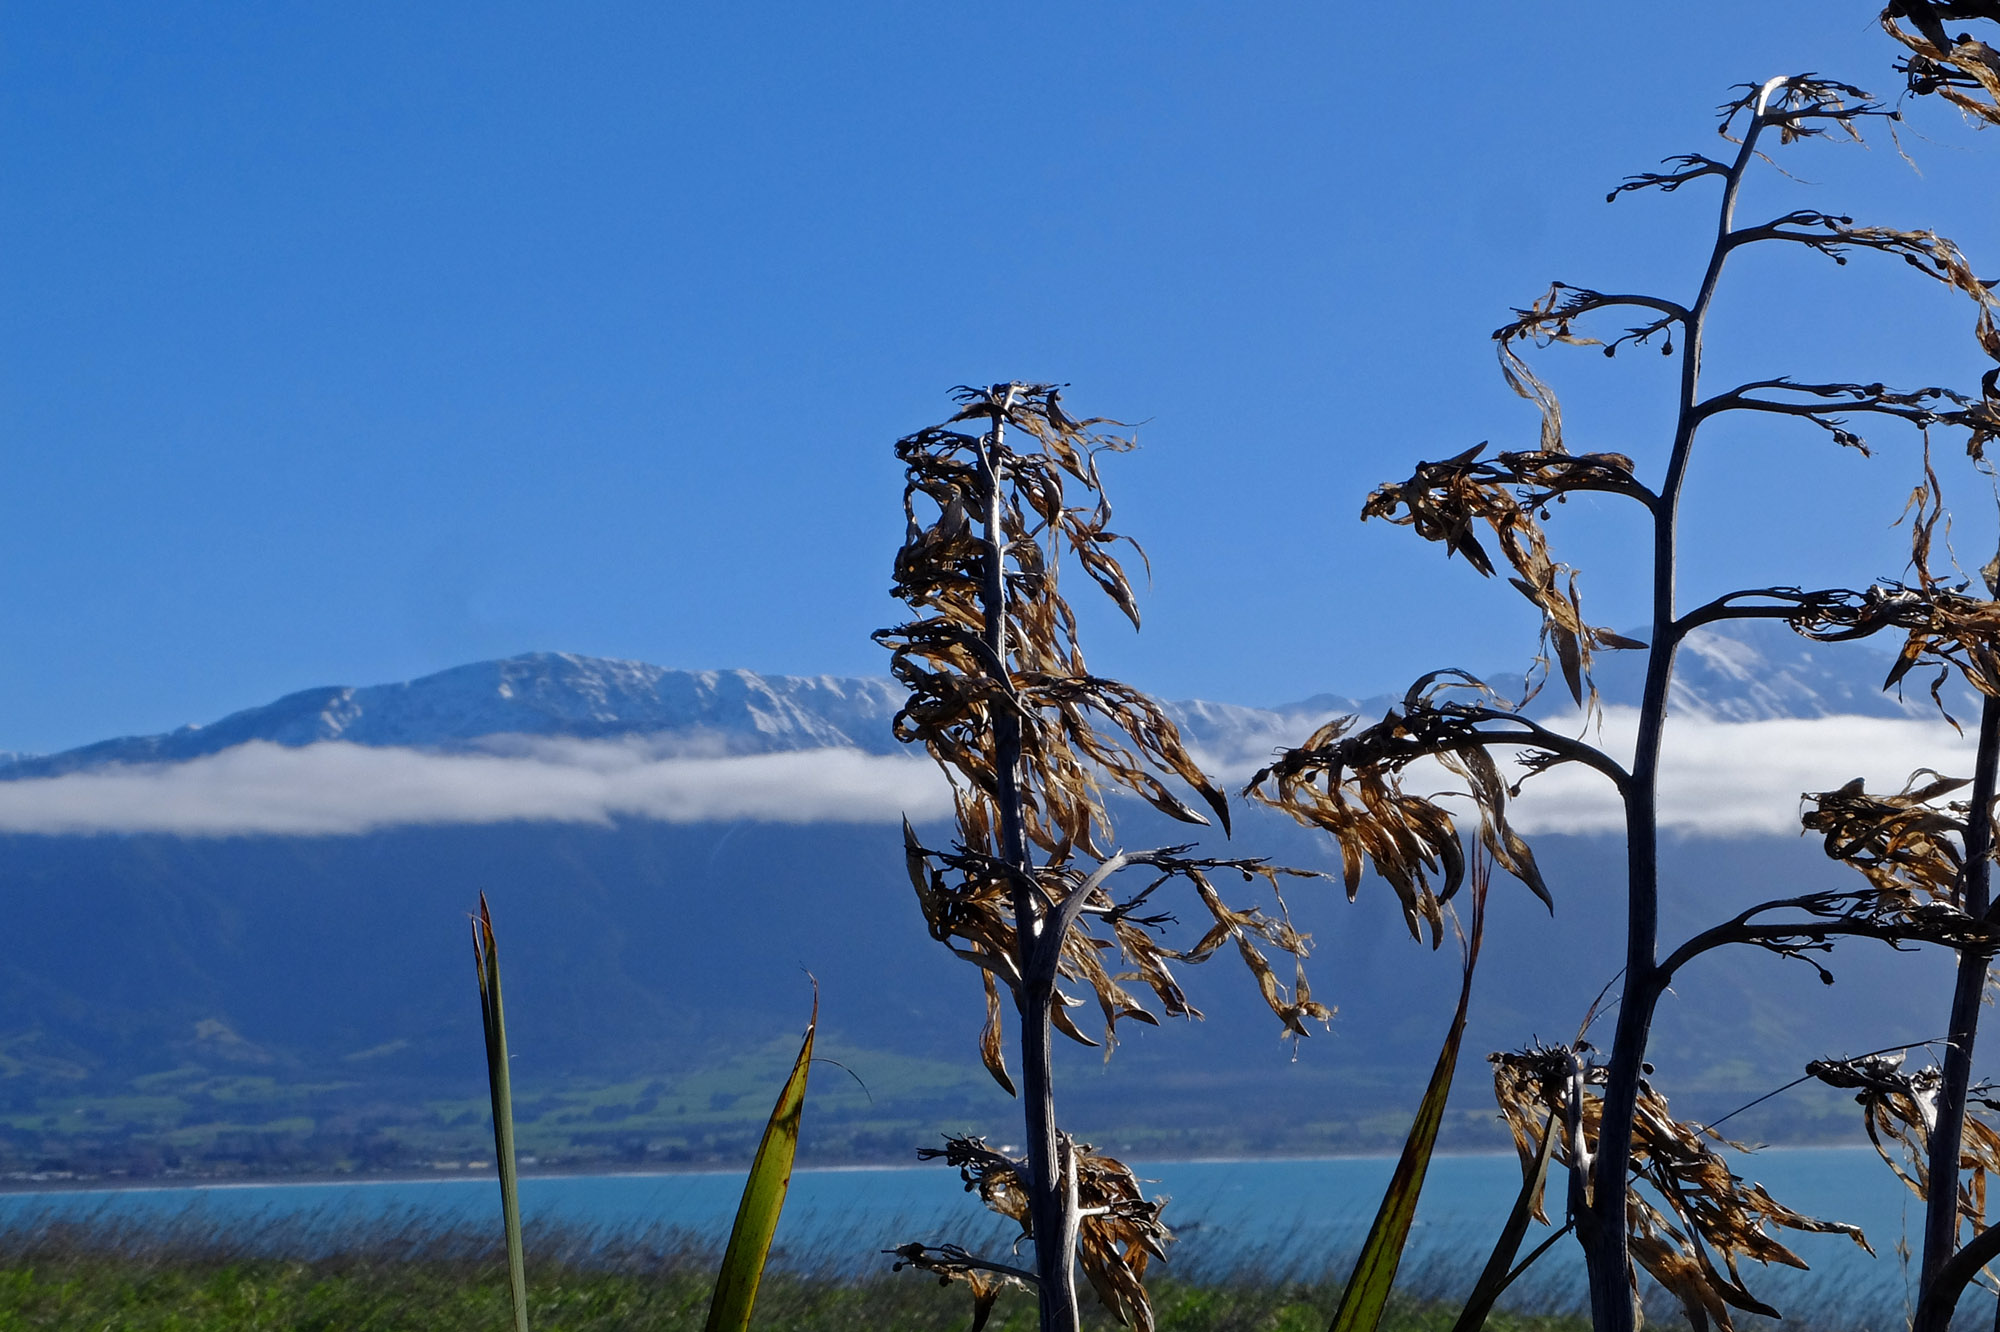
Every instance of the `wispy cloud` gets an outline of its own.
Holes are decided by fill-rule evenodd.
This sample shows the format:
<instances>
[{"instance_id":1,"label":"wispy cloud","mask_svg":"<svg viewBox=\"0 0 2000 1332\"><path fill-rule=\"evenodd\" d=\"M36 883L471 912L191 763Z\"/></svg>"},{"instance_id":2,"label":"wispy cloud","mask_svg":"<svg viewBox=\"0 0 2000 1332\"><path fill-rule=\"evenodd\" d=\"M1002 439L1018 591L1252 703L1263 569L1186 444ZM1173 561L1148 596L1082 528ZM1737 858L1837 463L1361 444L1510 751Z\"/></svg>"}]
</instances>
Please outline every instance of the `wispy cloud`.
<instances>
[{"instance_id":1,"label":"wispy cloud","mask_svg":"<svg viewBox=\"0 0 2000 1332\"><path fill-rule=\"evenodd\" d=\"M783 823L874 822L942 817L950 812L949 791L929 761L835 749L744 756L660 757L641 746L615 741L523 742L504 754L441 754L331 742L292 749L258 741L182 764L122 766L55 777L0 783L0 831L49 834L157 832L189 836L354 834L402 824L482 824L529 820L603 825L624 818L681 823L746 819Z\"/></svg>"},{"instance_id":2,"label":"wispy cloud","mask_svg":"<svg viewBox=\"0 0 2000 1332\"><path fill-rule=\"evenodd\" d=\"M1897 790L1913 770L1926 767L1969 776L1975 743L1940 721L1836 716L1734 723L1698 720L1670 721L1661 763L1660 814L1662 826L1686 833L1720 837L1798 833L1801 793L1834 789L1854 777L1865 777L1871 790ZM1512 813L1522 831L1585 833L1622 830L1622 806L1604 778L1570 764L1530 779ZM1608 709L1602 733L1589 738L1627 763L1636 738L1636 711L1629 708Z\"/></svg>"},{"instance_id":3,"label":"wispy cloud","mask_svg":"<svg viewBox=\"0 0 2000 1332\"><path fill-rule=\"evenodd\" d=\"M949 789L928 760L836 749L736 756L669 751L642 742L509 738L486 753L446 754L328 742L295 749L258 741L184 763L107 768L57 777L0 783L0 832L62 834L155 832L191 836L356 834L393 826L545 821L604 825L624 818L683 823L747 819L782 823L922 821L950 815ZM1661 794L1662 825L1685 833L1722 837L1796 833L1801 791L1829 789L1861 775L1875 788L1895 788L1917 767L1969 772L1973 741L1938 722L1844 716L1742 723L1684 720L1670 725ZM1587 770L1567 765L1531 779L1512 809L1514 821L1525 832L1600 833L1622 829L1622 807L1606 782ZM1629 756L1637 726L1632 709L1609 709L1597 742L1621 758ZM1447 777L1412 773L1412 789L1442 789Z\"/></svg>"},{"instance_id":4,"label":"wispy cloud","mask_svg":"<svg viewBox=\"0 0 2000 1332\"><path fill-rule=\"evenodd\" d=\"M1856 776L1865 777L1871 789L1897 789L1915 769L1929 767L1969 776L1974 740L1937 720L1834 716L1746 722L1677 718L1669 722L1661 776L1660 815L1663 827L1694 835L1724 837L1798 833L1801 793L1835 788ZM1622 832L1624 807L1605 778L1572 764L1532 777L1510 809L1510 818L1522 831L1585 834ZM1297 717L1292 730L1281 736L1270 726L1233 745L1215 745L1200 755L1236 786L1267 761L1273 745L1300 742L1317 717ZM1585 733L1576 718L1544 720L1554 728L1587 739L1629 766L1638 728L1636 708L1607 708L1602 726ZM1407 773L1408 789L1428 793L1451 790L1457 781L1432 763ZM1503 763L1513 778L1522 777L1521 768Z\"/></svg>"}]
</instances>

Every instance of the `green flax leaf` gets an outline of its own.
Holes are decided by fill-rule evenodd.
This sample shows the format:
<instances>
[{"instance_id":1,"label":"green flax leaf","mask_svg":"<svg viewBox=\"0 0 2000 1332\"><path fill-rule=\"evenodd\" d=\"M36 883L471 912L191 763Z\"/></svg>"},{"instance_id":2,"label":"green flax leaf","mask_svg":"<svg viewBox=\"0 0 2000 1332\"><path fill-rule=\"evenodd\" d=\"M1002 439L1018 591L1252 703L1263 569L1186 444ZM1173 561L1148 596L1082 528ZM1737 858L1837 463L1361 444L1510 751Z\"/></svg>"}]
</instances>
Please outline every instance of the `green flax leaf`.
<instances>
[{"instance_id":1,"label":"green flax leaf","mask_svg":"<svg viewBox=\"0 0 2000 1332\"><path fill-rule=\"evenodd\" d=\"M1461 990L1454 1017L1393 1175L1331 1323L1331 1332L1376 1332L1392 1288L1442 1120L1467 1019L1473 976L1479 954L1489 875L1484 855L1476 855L1471 878L1472 924L1466 947Z\"/></svg>"},{"instance_id":2,"label":"green flax leaf","mask_svg":"<svg viewBox=\"0 0 2000 1332\"><path fill-rule=\"evenodd\" d=\"M472 923L476 973L479 987L493 1118L497 1168L499 1177L515 1332L529 1332L523 1244L517 1182L509 1069L497 949L487 901L481 893L479 915Z\"/></svg>"},{"instance_id":3,"label":"green flax leaf","mask_svg":"<svg viewBox=\"0 0 2000 1332\"><path fill-rule=\"evenodd\" d=\"M753 1306L790 1181L799 1136L801 1115L816 1027L818 999L816 984L812 1014L799 1054L775 1106L754 1159L726 1249L705 1326L705 1332L746 1332Z\"/></svg>"},{"instance_id":4,"label":"green flax leaf","mask_svg":"<svg viewBox=\"0 0 2000 1332\"><path fill-rule=\"evenodd\" d=\"M1514 1267L1515 1257L1524 1238L1545 1182L1557 1139L1557 1116L1551 1114L1544 1128L1541 1148L1534 1166L1524 1172L1524 1182L1487 1264L1451 1332L1480 1332L1496 1301L1522 1269Z\"/></svg>"}]
</instances>

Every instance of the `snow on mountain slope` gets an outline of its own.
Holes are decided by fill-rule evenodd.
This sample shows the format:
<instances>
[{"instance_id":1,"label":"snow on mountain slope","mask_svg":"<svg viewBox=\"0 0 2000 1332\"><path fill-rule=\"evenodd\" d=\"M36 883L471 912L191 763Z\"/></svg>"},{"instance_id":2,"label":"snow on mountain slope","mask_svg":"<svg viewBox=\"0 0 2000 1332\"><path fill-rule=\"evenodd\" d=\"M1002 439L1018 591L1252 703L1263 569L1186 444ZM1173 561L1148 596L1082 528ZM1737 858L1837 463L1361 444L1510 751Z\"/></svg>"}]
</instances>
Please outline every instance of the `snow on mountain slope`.
<instances>
[{"instance_id":1,"label":"snow on mountain slope","mask_svg":"<svg viewBox=\"0 0 2000 1332\"><path fill-rule=\"evenodd\" d=\"M110 740L54 755L20 759L0 771L7 778L51 776L105 765L172 762L210 755L256 739L291 748L334 739L372 747L406 747L447 751L478 750L493 737L515 735L580 738L651 737L684 752L745 754L836 747L886 754L898 750L888 726L902 698L890 680L877 678L765 677L746 671L677 671L641 663L557 653L539 653L458 667L412 681L363 687L326 687L302 691L203 726L186 726L166 734Z\"/></svg>"},{"instance_id":2,"label":"snow on mountain slope","mask_svg":"<svg viewBox=\"0 0 2000 1332\"><path fill-rule=\"evenodd\" d=\"M1331 695L1321 695L1273 710L1197 700L1173 702L1165 706L1203 767L1230 780L1240 779L1266 763L1277 748L1301 745L1308 736L1334 717L1364 712L1379 716L1383 708L1364 701Z\"/></svg>"},{"instance_id":3,"label":"snow on mountain slope","mask_svg":"<svg viewBox=\"0 0 2000 1332\"><path fill-rule=\"evenodd\" d=\"M903 693L886 677L762 676L745 670L689 671L564 653L540 653L466 665L403 683L309 689L213 722L156 735L109 740L51 756L0 756L0 779L43 777L116 765L172 763L212 755L256 739L292 749L323 741L457 753L505 749L504 737L643 740L655 755L755 754L833 748L883 755L905 752L889 732ZM1693 634L1681 654L1672 698L1676 714L1718 723L1835 716L1924 717L1935 715L1923 681L1911 681L1905 699L1879 690L1889 659L1872 647L1813 644L1774 622L1747 622ZM1397 696L1362 699L1324 694L1271 709L1193 699L1167 705L1205 763L1232 778L1263 763L1278 746L1297 744L1335 715L1379 716ZM1643 653L1608 652L1599 657L1598 685L1608 704L1637 704L1643 677ZM1559 682L1544 690L1534 708L1539 716L1568 706ZM1497 671L1486 676L1504 693L1519 688L1519 674ZM1955 712L1972 708L1961 686L1946 695Z\"/></svg>"},{"instance_id":4,"label":"snow on mountain slope","mask_svg":"<svg viewBox=\"0 0 2000 1332\"><path fill-rule=\"evenodd\" d=\"M1874 644L1824 644L1802 638L1777 621L1744 621L1697 631L1685 641L1677 660L1669 708L1678 715L1722 722L1742 722L1835 716L1931 719L1938 714L1928 695L1930 674L1919 670L1905 680L1902 695L1881 690L1892 658ZM1606 703L1637 705L1641 700L1645 653L1608 651L1598 658L1597 683ZM1954 679L1943 695L1956 716L1977 715L1977 706L1964 686ZM1563 692L1559 683L1543 696L1551 700Z\"/></svg>"}]
</instances>

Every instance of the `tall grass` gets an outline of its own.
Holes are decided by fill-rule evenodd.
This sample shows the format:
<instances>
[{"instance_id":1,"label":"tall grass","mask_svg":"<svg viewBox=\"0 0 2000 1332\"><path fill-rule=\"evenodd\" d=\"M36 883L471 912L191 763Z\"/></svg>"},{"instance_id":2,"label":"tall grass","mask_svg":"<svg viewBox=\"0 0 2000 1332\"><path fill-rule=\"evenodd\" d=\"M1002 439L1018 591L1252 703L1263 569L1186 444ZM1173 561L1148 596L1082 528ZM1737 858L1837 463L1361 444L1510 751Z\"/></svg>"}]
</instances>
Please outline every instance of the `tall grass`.
<instances>
[{"instance_id":1,"label":"tall grass","mask_svg":"<svg viewBox=\"0 0 2000 1332\"><path fill-rule=\"evenodd\" d=\"M231 1329L490 1331L511 1321L504 1238L489 1226L441 1225L414 1213L335 1228L300 1220L250 1227L197 1216L147 1221L22 1219L0 1228L0 1328L213 1332ZM537 1332L621 1332L625 1329L699 1332L721 1256L714 1240L667 1227L633 1236L530 1221L525 1226L528 1303ZM963 1296L874 1267L857 1270L850 1253L825 1250L777 1253L759 1292L756 1324L769 1332L962 1331L966 1318ZM1336 1306L1351 1254L1312 1277L1265 1275L1252 1260L1204 1281L1165 1275L1153 1284L1160 1329L1205 1332L1324 1329ZM1407 1266L1382 1324L1398 1332L1446 1332L1466 1285L1463 1265L1449 1260ZM1489 1325L1507 1332L1583 1332L1575 1297L1553 1289L1525 1292ZM1016 1332L1038 1321L1032 1295L1003 1294L988 1327ZM1085 1325L1106 1330L1116 1325L1092 1307Z\"/></svg>"},{"instance_id":2,"label":"tall grass","mask_svg":"<svg viewBox=\"0 0 2000 1332\"><path fill-rule=\"evenodd\" d=\"M0 1225L0 1328L213 1332L232 1330L489 1332L511 1321L504 1238L488 1224L442 1223L433 1215L413 1212L364 1220L299 1217L253 1224L198 1214L137 1219L18 1217ZM634 1234L535 1221L524 1225L529 1309L538 1332L700 1332L722 1253L716 1238L666 1226ZM756 1325L761 1332L963 1331L967 1314L963 1295L856 1261L850 1240L775 1251L758 1296ZM1291 1247L1276 1241L1263 1253L1240 1254L1221 1266L1182 1261L1150 1283L1161 1332L1323 1332L1331 1319L1354 1254L1335 1254L1316 1271L1302 1270ZM1787 1290L1784 1325L1745 1319L1740 1332L1890 1332L1906 1325L1900 1299L1852 1275L1800 1280ZM1381 1325L1392 1332L1448 1332L1485 1254L1475 1246L1429 1250L1404 1265ZM1586 1332L1582 1289L1574 1275L1536 1271L1509 1290L1487 1325L1496 1332ZM1021 1332L1037 1322L1033 1297L1003 1293L988 1328ZM1676 1302L1655 1291L1646 1299L1653 1326L1679 1327ZM1085 1325L1108 1332L1115 1324L1093 1306Z\"/></svg>"}]
</instances>

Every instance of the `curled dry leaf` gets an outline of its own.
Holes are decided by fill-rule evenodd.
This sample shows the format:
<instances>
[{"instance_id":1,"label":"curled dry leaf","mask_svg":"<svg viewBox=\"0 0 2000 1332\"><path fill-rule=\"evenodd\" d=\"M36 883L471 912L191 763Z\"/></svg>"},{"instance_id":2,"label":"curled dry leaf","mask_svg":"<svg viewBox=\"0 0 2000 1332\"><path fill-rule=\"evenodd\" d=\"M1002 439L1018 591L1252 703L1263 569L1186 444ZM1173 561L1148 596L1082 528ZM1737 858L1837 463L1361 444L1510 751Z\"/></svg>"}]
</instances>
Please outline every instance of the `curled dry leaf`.
<instances>
[{"instance_id":1,"label":"curled dry leaf","mask_svg":"<svg viewBox=\"0 0 2000 1332\"><path fill-rule=\"evenodd\" d=\"M1930 567L1936 530L1945 517L1940 486L1926 449L1923 482L1914 489L1906 513L1911 519L1911 566L1916 576L1915 584L1881 583L1859 592L1840 590L1801 595L1787 622L1801 635L1822 641L1848 641L1895 629L1905 636L1883 688L1897 687L1919 664L1935 668L1928 690L1944 719L1958 725L1943 703L1942 688L1954 671L1980 694L2000 698L2000 601L1967 595L1964 580L1949 586ZM2000 558L1993 564L1994 581L2000 581Z\"/></svg>"},{"instance_id":2,"label":"curled dry leaf","mask_svg":"<svg viewBox=\"0 0 2000 1332\"><path fill-rule=\"evenodd\" d=\"M1584 622L1578 600L1575 570L1552 559L1537 515L1572 491L1598 491L1624 494L1652 503L1651 492L1634 479L1632 460L1616 454L1568 455L1557 440L1534 453L1503 453L1481 460L1482 444L1443 462L1421 463L1408 481L1380 486L1365 503L1362 516L1409 526L1425 539L1443 543L1448 553L1462 555L1481 575L1492 576L1496 568L1477 531L1484 524L1514 572L1509 581L1542 612L1542 650L1537 663L1545 673L1552 653L1569 691L1579 706L1595 706L1596 692L1589 680L1593 652L1602 649L1638 648L1644 645Z\"/></svg>"},{"instance_id":3,"label":"curled dry leaf","mask_svg":"<svg viewBox=\"0 0 2000 1332\"><path fill-rule=\"evenodd\" d=\"M1142 1280L1153 1259L1163 1260L1174 1235L1159 1219L1167 1200L1146 1198L1129 1166L1065 1137L1066 1188L1073 1184L1079 1209L1078 1260L1100 1301L1124 1325L1147 1332L1154 1328L1153 1311ZM957 1168L967 1192L976 1193L987 1208L1018 1223L1024 1240L1034 1236L1023 1179L1025 1164L990 1149L981 1137L947 1137L946 1147L920 1149L919 1155ZM985 1319L978 1311L981 1298L990 1309L991 1295L982 1296L981 1281L997 1293L997 1284L1026 1275L978 1258L955 1246L933 1247L912 1243L891 1251L899 1255L898 1269L905 1264L936 1273L943 1282L965 1281L974 1292L976 1325Z\"/></svg>"},{"instance_id":4,"label":"curled dry leaf","mask_svg":"<svg viewBox=\"0 0 2000 1332\"><path fill-rule=\"evenodd\" d=\"M1789 618L1795 631L1821 641L1846 641L1890 629L1903 631L1904 639L1883 686L1895 688L1920 664L1936 668L1929 687L1934 703L1949 720L1941 690L1954 669L1971 687L1988 696L2000 696L2000 604L1943 586L1913 587L1900 584L1881 584L1804 608Z\"/></svg>"},{"instance_id":5,"label":"curled dry leaf","mask_svg":"<svg viewBox=\"0 0 2000 1332\"><path fill-rule=\"evenodd\" d=\"M1806 1074L1831 1087L1855 1091L1870 1142L1897 1177L1919 1198L1929 1198L1930 1128L1936 1123L1942 1074L1935 1065L1905 1072L1905 1052L1894 1051L1847 1059L1816 1060L1807 1065ZM1989 1178L2000 1174L2000 1135L1986 1122L1968 1113L1964 1119L1960 1149L1958 1208L1961 1220L1976 1233L1987 1227L1987 1191ZM1966 1101L1991 1111L2000 1108L1989 1085L1981 1084L1970 1088Z\"/></svg>"},{"instance_id":6,"label":"curled dry leaf","mask_svg":"<svg viewBox=\"0 0 2000 1332\"><path fill-rule=\"evenodd\" d=\"M1945 27L1971 20L2000 21L2000 4L1992 0L1894 0L1880 13L1882 28L1911 52L1897 68L1906 76L1908 90L1917 96L1935 95L1943 98L1977 121L2000 125L2000 50L1969 32Z\"/></svg>"},{"instance_id":7,"label":"curled dry leaf","mask_svg":"<svg viewBox=\"0 0 2000 1332\"><path fill-rule=\"evenodd\" d=\"M988 1322L999 1294L1007 1288L1028 1289L1036 1284L1032 1273L1007 1265L989 1263L956 1244L947 1244L934 1247L918 1242L909 1242L885 1251L897 1257L892 1272L908 1267L937 1275L940 1285L964 1284L973 1300L972 1332L981 1332Z\"/></svg>"},{"instance_id":8,"label":"curled dry leaf","mask_svg":"<svg viewBox=\"0 0 2000 1332\"><path fill-rule=\"evenodd\" d=\"M1641 1081L1633 1123L1631 1177L1650 1191L1629 1190L1627 1212L1632 1256L1637 1264L1680 1301L1691 1325L1700 1332L1712 1323L1727 1332L1733 1327L1731 1309L1778 1317L1778 1312L1744 1288L1738 1264L1742 1259L1803 1269L1808 1265L1772 1234L1772 1229L1844 1234L1872 1253L1859 1227L1807 1217L1775 1201L1762 1186L1735 1175L1717 1147L1745 1149L1698 1122L1676 1120L1659 1091ZM1565 1127L1556 1147L1557 1160L1572 1171L1593 1169L1601 1124L1604 1069L1587 1059L1587 1045L1534 1048L1491 1055L1497 1100L1526 1168L1540 1153L1543 1127L1553 1113ZM1538 1205L1537 1219L1548 1220Z\"/></svg>"},{"instance_id":9,"label":"curled dry leaf","mask_svg":"<svg viewBox=\"0 0 2000 1332\"><path fill-rule=\"evenodd\" d=\"M1466 688L1490 696L1485 684L1461 672L1438 672L1419 680L1407 694L1402 709L1392 709L1381 721L1350 734L1355 718L1338 718L1311 736L1303 747L1285 751L1252 778L1244 793L1334 837L1342 856L1344 881L1351 900L1357 893L1366 863L1397 892L1411 936L1439 945L1442 938L1442 905L1464 881L1465 857L1454 818L1435 799L1406 792L1401 780L1410 763L1434 758L1465 782L1479 817L1479 840L1495 862L1531 888L1546 904L1552 900L1529 847L1506 820L1509 789L1485 748L1500 738L1480 730L1480 722L1507 714L1438 700L1443 689Z\"/></svg>"},{"instance_id":10,"label":"curled dry leaf","mask_svg":"<svg viewBox=\"0 0 2000 1332\"><path fill-rule=\"evenodd\" d=\"M1144 885L1114 897L1109 881L1092 889L1078 925L1064 940L1057 975L1089 990L1099 1005L1106 1048L1116 1044L1116 1023L1128 1018L1154 1025L1158 1019L1125 984L1133 981L1150 990L1165 1016L1200 1018L1174 974L1173 964L1199 965L1232 942L1288 1036L1309 1035L1307 1021L1327 1022L1333 1011L1312 999L1300 964L1291 987L1279 982L1265 950L1274 950L1301 962L1310 953L1311 937L1292 927L1280 885L1283 877L1316 877L1307 872L1271 866L1256 858L1191 858L1180 847L1126 856L1132 867L1155 871ZM1011 890L1024 877L1044 911L1051 912L1083 887L1088 875L1074 862L1045 865L1025 875L985 853L926 849L906 822L905 850L911 881L933 936L984 970L987 989L987 1019L979 1040L983 1063L1010 1094L1014 1085L1005 1067L1000 984L1018 996L1022 981ZM1173 917L1153 909L1154 895L1173 881L1187 885L1209 918L1206 931L1186 947L1172 947L1160 936ZM1275 915L1255 906L1231 907L1214 884L1219 872L1266 883L1275 906ZM1096 1045L1058 1008L1054 1019L1059 1029L1080 1042ZM1113 972L1106 960L1115 957L1124 969Z\"/></svg>"},{"instance_id":11,"label":"curled dry leaf","mask_svg":"<svg viewBox=\"0 0 2000 1332\"><path fill-rule=\"evenodd\" d=\"M1927 768L1914 773L1899 794L1872 795L1859 777L1835 791L1806 794L1809 807L1801 818L1805 830L1824 834L1826 855L1858 870L1876 890L1879 908L1903 916L1932 903L1954 908L1964 865L1962 847L1970 808L1965 801L1944 802L1942 798L1971 784L1968 779L1946 778Z\"/></svg>"}]
</instances>

